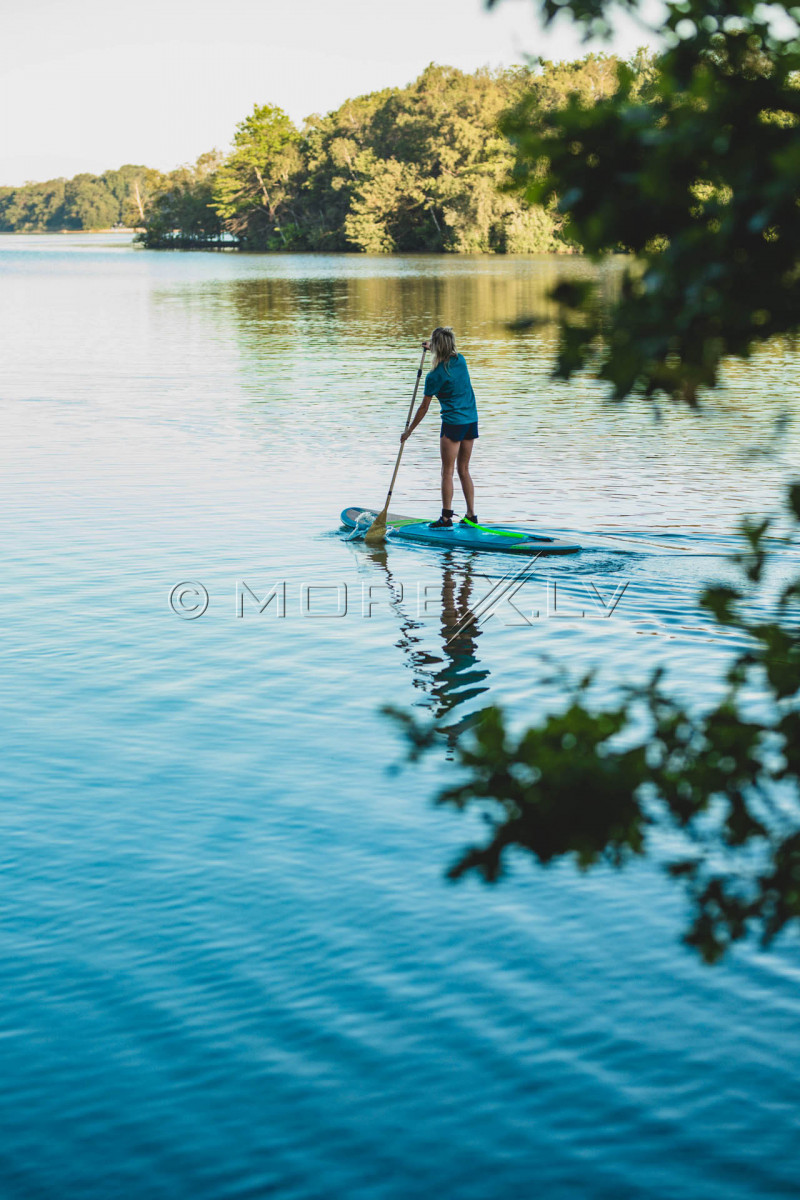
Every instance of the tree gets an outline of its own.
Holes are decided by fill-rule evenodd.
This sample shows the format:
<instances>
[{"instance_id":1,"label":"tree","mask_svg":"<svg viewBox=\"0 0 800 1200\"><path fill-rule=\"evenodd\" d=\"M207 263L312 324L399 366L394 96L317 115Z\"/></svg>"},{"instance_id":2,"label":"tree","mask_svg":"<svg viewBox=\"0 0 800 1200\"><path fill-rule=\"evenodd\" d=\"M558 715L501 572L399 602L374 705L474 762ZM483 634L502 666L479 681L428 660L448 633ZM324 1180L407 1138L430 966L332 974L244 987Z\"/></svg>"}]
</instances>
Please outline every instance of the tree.
<instances>
[{"instance_id":1,"label":"tree","mask_svg":"<svg viewBox=\"0 0 800 1200\"><path fill-rule=\"evenodd\" d=\"M99 177L84 173L74 177L66 183L64 199L64 223L67 228L86 230L108 228L119 220L119 206L114 196Z\"/></svg>"},{"instance_id":2,"label":"tree","mask_svg":"<svg viewBox=\"0 0 800 1200\"><path fill-rule=\"evenodd\" d=\"M349 209L344 221L344 233L351 246L368 253L376 254L411 248L407 245L413 238L418 225L417 213L424 206L426 197L418 171L413 165L393 158L380 159L369 149L357 155L355 162L358 181L353 189Z\"/></svg>"},{"instance_id":3,"label":"tree","mask_svg":"<svg viewBox=\"0 0 800 1200\"><path fill-rule=\"evenodd\" d=\"M554 203L566 219L565 233L595 259L623 249L636 256L624 272L619 295L608 317L601 315L592 288L564 285L555 293L562 310L557 375L565 379L590 364L620 399L635 390L651 396L660 391L695 405L700 387L716 385L720 361L728 354L746 358L764 339L797 331L800 294L800 153L796 129L800 115L800 10L784 5L761 6L752 0L672 0L662 31L668 49L644 71L619 63L617 89L590 99L578 88L565 104L548 109L535 82L502 125L516 147L515 183L529 203ZM610 0L542 0L545 20L567 10L589 33L608 30ZM637 9L639 0L625 0L624 8Z\"/></svg>"},{"instance_id":4,"label":"tree","mask_svg":"<svg viewBox=\"0 0 800 1200\"><path fill-rule=\"evenodd\" d=\"M526 68L498 71L481 70L469 75L454 68L431 64L413 83L402 89L388 89L349 101L333 113L308 119L304 132L308 173L298 200L303 214L303 230L312 246L368 251L532 252L567 248L558 236L560 220L554 213L530 207L497 186L507 179L513 162L512 145L498 129L498 117L518 98L529 73Z\"/></svg>"},{"instance_id":5,"label":"tree","mask_svg":"<svg viewBox=\"0 0 800 1200\"><path fill-rule=\"evenodd\" d=\"M144 226L145 222L145 208L163 178L160 172L142 165L125 164L118 169L104 172L100 178L116 200L118 207L118 222L130 227Z\"/></svg>"},{"instance_id":6,"label":"tree","mask_svg":"<svg viewBox=\"0 0 800 1200\"><path fill-rule=\"evenodd\" d=\"M491 251L500 247L504 220L511 206L496 186L506 178L513 162L509 141L496 128L501 113L508 107L520 72L479 71L470 77L457 69L431 64L409 88L393 97L388 109L387 150L403 161L416 165L424 193L423 204L433 236L433 248L472 252Z\"/></svg>"},{"instance_id":7,"label":"tree","mask_svg":"<svg viewBox=\"0 0 800 1200\"><path fill-rule=\"evenodd\" d=\"M150 249L178 248L183 249L204 248L218 244L222 237L223 231L214 200L214 188L217 171L222 161L222 154L215 150L201 155L193 166L184 166L162 177L149 198L145 211L144 228L134 239Z\"/></svg>"},{"instance_id":8,"label":"tree","mask_svg":"<svg viewBox=\"0 0 800 1200\"><path fill-rule=\"evenodd\" d=\"M298 199L302 214L304 234L308 247L312 249L344 250L364 247L357 241L351 241L345 230L345 223L361 186L371 176L371 163L377 161L380 153L375 145L375 126L377 118L392 93L392 88L346 101L338 110L324 116L314 115L306 121L303 132L303 142L306 159L306 174ZM356 240L360 236L357 228L354 232Z\"/></svg>"},{"instance_id":9,"label":"tree","mask_svg":"<svg viewBox=\"0 0 800 1200\"><path fill-rule=\"evenodd\" d=\"M299 133L290 119L280 108L268 104L260 106L255 105L252 114L238 125L233 141L233 151L217 171L214 183L214 207L228 230L249 247L268 248L288 245L295 235L296 218L291 209L303 163Z\"/></svg>"},{"instance_id":10,"label":"tree","mask_svg":"<svg viewBox=\"0 0 800 1200\"><path fill-rule=\"evenodd\" d=\"M21 187L3 189L0 195L0 229L7 231L23 231L52 230L64 227L65 219L64 205L66 181L62 178L41 183L28 183Z\"/></svg>"}]
</instances>

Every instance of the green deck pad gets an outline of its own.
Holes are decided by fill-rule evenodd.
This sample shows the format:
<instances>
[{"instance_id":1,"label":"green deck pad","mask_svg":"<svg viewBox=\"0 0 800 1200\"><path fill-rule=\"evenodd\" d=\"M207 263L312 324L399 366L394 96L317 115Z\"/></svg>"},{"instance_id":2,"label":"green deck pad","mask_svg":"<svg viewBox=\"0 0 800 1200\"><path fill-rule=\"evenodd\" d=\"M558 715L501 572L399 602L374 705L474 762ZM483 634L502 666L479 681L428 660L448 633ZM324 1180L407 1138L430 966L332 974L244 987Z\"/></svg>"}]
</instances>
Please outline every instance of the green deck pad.
<instances>
[{"instance_id":1,"label":"green deck pad","mask_svg":"<svg viewBox=\"0 0 800 1200\"><path fill-rule=\"evenodd\" d=\"M498 536L503 536L507 537L524 539L529 535L515 531L495 529L478 524L465 518L465 524L470 527Z\"/></svg>"}]
</instances>

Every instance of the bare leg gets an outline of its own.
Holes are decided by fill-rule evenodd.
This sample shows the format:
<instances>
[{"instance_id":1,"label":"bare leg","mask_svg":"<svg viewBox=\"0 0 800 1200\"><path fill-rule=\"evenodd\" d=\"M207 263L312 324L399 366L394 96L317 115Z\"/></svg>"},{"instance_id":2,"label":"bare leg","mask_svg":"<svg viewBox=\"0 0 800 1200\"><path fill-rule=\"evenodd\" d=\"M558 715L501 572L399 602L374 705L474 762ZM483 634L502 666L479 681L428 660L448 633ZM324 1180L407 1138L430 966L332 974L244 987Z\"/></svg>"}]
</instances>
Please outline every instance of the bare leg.
<instances>
[{"instance_id":1,"label":"bare leg","mask_svg":"<svg viewBox=\"0 0 800 1200\"><path fill-rule=\"evenodd\" d=\"M473 517L475 513L474 500L474 485L469 470L469 463L474 444L474 439L465 440L460 443L457 458L457 469L467 508L467 515Z\"/></svg>"},{"instance_id":2,"label":"bare leg","mask_svg":"<svg viewBox=\"0 0 800 1200\"><path fill-rule=\"evenodd\" d=\"M453 489L453 475L460 444L446 437L440 437L440 450L442 463L441 480L442 507L446 511L452 509Z\"/></svg>"}]
</instances>

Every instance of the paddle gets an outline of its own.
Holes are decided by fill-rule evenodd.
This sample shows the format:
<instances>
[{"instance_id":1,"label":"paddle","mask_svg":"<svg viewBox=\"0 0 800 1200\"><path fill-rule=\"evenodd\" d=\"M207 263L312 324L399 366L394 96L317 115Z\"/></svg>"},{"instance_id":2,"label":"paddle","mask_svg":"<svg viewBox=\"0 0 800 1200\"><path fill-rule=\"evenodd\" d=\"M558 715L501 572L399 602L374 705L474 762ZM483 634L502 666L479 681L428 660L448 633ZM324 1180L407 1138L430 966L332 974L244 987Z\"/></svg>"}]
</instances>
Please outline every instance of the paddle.
<instances>
[{"instance_id":1,"label":"paddle","mask_svg":"<svg viewBox=\"0 0 800 1200\"><path fill-rule=\"evenodd\" d=\"M386 536L386 524L388 509L399 467L405 442L401 442L384 508L376 517L367 531L364 540L368 543L375 543L384 541ZM422 375L423 364L428 347L424 346L405 425L406 430L411 421L420 380Z\"/></svg>"}]
</instances>

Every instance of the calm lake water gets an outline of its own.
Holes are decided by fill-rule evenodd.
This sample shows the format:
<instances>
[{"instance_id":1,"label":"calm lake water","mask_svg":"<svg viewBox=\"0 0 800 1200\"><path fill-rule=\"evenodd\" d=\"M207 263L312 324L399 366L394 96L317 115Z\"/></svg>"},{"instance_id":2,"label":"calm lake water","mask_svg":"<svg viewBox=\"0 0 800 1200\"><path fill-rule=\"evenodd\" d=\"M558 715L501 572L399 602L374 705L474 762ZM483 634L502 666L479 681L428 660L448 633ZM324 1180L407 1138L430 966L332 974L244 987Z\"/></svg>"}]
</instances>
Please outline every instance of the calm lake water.
<instances>
[{"instance_id":1,"label":"calm lake water","mask_svg":"<svg viewBox=\"0 0 800 1200\"><path fill-rule=\"evenodd\" d=\"M552 384L553 327L512 335L504 323L523 313L547 314L544 294L559 270L583 271L576 261L164 254L135 250L123 235L0 238L3 558L1 824L0 1190L4 1197L333 1197L391 1200L410 1197L797 1197L800 952L789 935L766 954L748 945L711 970L680 945L685 902L654 862L580 875L566 863L544 870L519 857L501 886L444 882L446 865L484 829L478 820L433 808L431 796L454 776L446 739L427 763L392 774L404 747L381 705L413 707L456 735L486 703L501 702L520 724L558 700L541 655L576 674L597 665L604 694L664 663L675 692L711 702L732 647L696 609L698 587L721 574L740 513L774 510L799 448L796 428L770 460L749 457L796 394L798 358L775 348L735 370L705 415L606 405L595 383ZM337 515L346 504L382 505L418 360L418 342L437 322L454 324L470 364L482 421L473 464L481 519L531 522L584 543L580 557L545 561L511 608L448 644L452 629L509 561L391 544L381 553L342 539ZM438 426L432 414L407 446L393 508L414 515L438 512ZM189 580L207 589L208 610L194 620L170 611L170 589ZM285 585L285 616L256 602ZM592 585L615 609L610 619L587 597Z\"/></svg>"}]
</instances>

